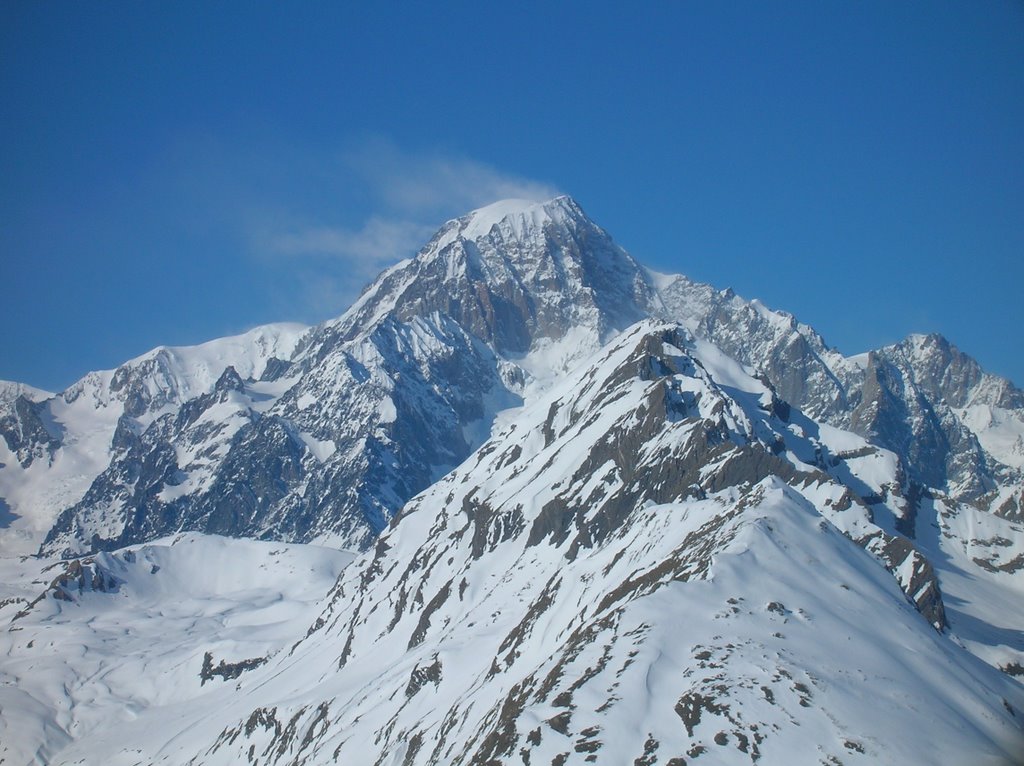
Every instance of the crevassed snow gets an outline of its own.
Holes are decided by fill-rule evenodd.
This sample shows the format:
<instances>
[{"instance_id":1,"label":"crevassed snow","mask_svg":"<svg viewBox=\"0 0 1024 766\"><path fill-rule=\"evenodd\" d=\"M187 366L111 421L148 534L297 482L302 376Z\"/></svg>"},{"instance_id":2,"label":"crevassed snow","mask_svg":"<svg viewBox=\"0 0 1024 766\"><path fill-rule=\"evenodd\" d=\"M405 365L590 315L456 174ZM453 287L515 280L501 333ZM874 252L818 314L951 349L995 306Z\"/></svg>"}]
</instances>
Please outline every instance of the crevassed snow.
<instances>
[{"instance_id":1,"label":"crevassed snow","mask_svg":"<svg viewBox=\"0 0 1024 766\"><path fill-rule=\"evenodd\" d=\"M26 468L22 468L15 456L10 453L4 440L0 439L0 494L15 519L7 526L0 529L0 555L26 555L34 553L59 511L74 504L82 497L95 477L105 468L109 460L110 441L120 413L116 408L95 408L87 403L67 404L60 398L50 400L53 416L67 434L64 444L51 457L45 456L37 458Z\"/></svg>"}]
</instances>

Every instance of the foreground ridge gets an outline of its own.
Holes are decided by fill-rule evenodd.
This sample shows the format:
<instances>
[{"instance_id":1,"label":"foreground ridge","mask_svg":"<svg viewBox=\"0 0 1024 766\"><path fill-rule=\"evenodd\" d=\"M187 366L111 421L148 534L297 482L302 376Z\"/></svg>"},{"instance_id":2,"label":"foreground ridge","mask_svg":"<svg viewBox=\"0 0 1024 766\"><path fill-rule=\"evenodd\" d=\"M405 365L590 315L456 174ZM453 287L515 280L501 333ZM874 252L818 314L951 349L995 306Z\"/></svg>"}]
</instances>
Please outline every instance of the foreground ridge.
<instances>
[{"instance_id":1,"label":"foreground ridge","mask_svg":"<svg viewBox=\"0 0 1024 766\"><path fill-rule=\"evenodd\" d=\"M631 329L504 425L472 458L412 501L372 550L344 570L304 640L193 701L173 724L159 706L120 726L118 738L82 736L60 751L67 761L112 761L141 750L147 760L200 763L324 763L338 761L428 763L666 762L713 753L719 763L791 763L833 758L849 763L1011 762L1024 740L1017 717L1024 703L1021 686L938 633L875 558L850 538L882 534L867 511L831 473L868 473L872 456L833 461L836 434L807 435L811 422L784 407L768 386L680 326L647 322ZM205 689L196 658L196 689Z\"/></svg>"}]
</instances>

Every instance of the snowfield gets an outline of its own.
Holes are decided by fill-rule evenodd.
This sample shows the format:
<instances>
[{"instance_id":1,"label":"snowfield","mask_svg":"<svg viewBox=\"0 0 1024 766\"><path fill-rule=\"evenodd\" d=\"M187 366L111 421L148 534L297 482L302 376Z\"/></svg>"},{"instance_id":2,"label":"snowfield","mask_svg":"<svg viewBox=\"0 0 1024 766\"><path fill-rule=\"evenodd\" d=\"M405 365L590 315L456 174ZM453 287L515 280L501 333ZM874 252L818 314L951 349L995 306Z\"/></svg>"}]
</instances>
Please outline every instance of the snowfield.
<instances>
[{"instance_id":1,"label":"snowfield","mask_svg":"<svg viewBox=\"0 0 1024 766\"><path fill-rule=\"evenodd\" d=\"M85 575L66 577L63 585L53 583L68 572L66 562L34 559L0 560L3 632L0 637L0 757L10 764L61 762L60 749L76 738L95 737L115 741L122 726L143 714L175 717L232 680L218 675L201 679L205 653L211 654L213 666L267 658L288 648L316 616L321 598L355 554L311 546L239 540L188 533L111 553L99 553L80 569Z\"/></svg>"}]
</instances>

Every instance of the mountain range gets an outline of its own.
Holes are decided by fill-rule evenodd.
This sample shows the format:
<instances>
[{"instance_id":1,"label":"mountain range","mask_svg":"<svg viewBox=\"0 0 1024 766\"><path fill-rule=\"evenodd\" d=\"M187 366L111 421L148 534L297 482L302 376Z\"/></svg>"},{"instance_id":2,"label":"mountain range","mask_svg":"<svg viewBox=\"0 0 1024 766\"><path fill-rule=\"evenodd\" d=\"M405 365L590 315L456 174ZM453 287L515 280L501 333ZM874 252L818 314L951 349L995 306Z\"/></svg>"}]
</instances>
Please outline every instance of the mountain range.
<instances>
[{"instance_id":1,"label":"mountain range","mask_svg":"<svg viewBox=\"0 0 1024 766\"><path fill-rule=\"evenodd\" d=\"M1 592L0 755L16 763L636 763L1018 763L1024 748L1024 393L935 334L847 358L795 317L712 286L647 270L566 196L544 202L505 200L446 223L417 255L384 271L343 315L316 326L270 325L194 347L156 349L111 371L91 373L58 395L14 383L0 383L0 541L6 592Z\"/></svg>"}]
</instances>

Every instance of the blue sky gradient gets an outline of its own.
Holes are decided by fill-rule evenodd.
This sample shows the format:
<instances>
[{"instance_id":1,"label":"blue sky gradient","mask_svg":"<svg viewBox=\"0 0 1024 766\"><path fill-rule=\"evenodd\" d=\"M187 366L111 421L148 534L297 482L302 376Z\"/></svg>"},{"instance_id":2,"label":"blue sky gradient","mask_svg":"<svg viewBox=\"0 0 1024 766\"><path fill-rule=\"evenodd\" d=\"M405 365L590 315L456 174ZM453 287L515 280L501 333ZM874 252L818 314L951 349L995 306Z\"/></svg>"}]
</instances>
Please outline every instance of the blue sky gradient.
<instances>
[{"instance_id":1,"label":"blue sky gradient","mask_svg":"<svg viewBox=\"0 0 1024 766\"><path fill-rule=\"evenodd\" d=\"M391 4L245 3L0 3L0 283L3 287L0 377L58 390L92 369L111 367L156 345L195 343L275 320L314 322L339 314L377 270L414 250L444 220L503 196L568 192L637 259L660 271L679 272L794 313L845 353L857 353L916 332L940 331L991 370L1024 382L1024 4L1016 0L825 3L683 2L632 9L620 4L527 2L491 10L479 3Z\"/></svg>"}]
</instances>

